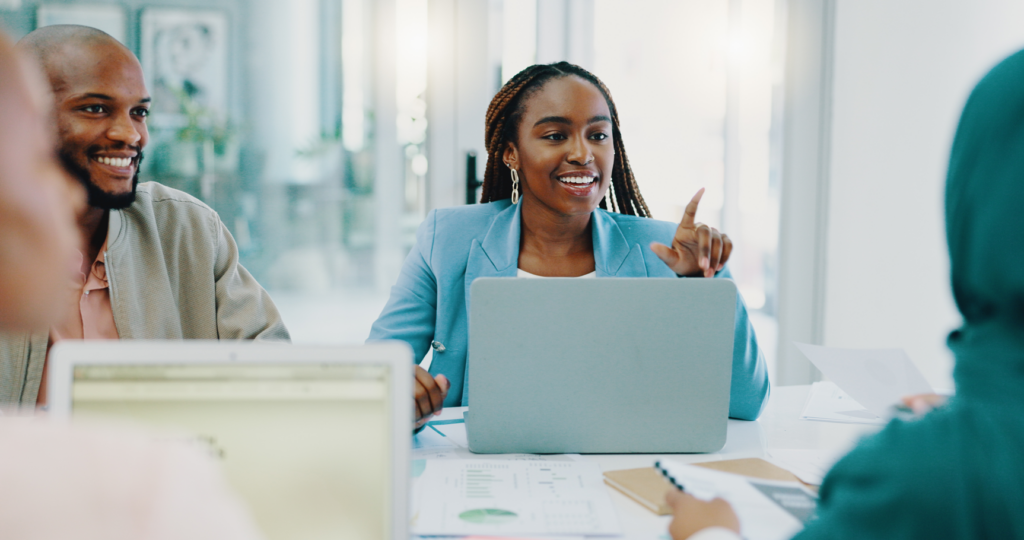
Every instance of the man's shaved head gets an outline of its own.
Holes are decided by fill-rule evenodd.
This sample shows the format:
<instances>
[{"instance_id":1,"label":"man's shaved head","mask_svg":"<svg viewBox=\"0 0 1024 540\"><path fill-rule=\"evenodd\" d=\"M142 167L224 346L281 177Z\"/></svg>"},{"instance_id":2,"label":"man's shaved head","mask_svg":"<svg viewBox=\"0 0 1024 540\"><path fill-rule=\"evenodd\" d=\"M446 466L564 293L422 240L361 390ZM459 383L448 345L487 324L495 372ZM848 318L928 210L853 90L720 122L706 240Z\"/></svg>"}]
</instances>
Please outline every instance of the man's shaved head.
<instances>
[{"instance_id":1,"label":"man's shaved head","mask_svg":"<svg viewBox=\"0 0 1024 540\"><path fill-rule=\"evenodd\" d=\"M28 34L17 43L18 48L31 57L42 67L55 91L59 90L57 86L63 83L64 72L69 68L68 64L81 57L76 51L90 51L111 48L134 58L134 54L126 47L110 35L95 28L77 25L53 25L40 28Z\"/></svg>"},{"instance_id":2,"label":"man's shaved head","mask_svg":"<svg viewBox=\"0 0 1024 540\"><path fill-rule=\"evenodd\" d=\"M94 28L75 25L54 25L35 30L19 41L17 47L26 54L35 58L44 71L53 92L58 139L58 154L67 171L86 187L90 206L102 210L124 208L133 203L143 148L149 139L146 123L150 98L139 61L129 49L108 34Z\"/></svg>"}]
</instances>

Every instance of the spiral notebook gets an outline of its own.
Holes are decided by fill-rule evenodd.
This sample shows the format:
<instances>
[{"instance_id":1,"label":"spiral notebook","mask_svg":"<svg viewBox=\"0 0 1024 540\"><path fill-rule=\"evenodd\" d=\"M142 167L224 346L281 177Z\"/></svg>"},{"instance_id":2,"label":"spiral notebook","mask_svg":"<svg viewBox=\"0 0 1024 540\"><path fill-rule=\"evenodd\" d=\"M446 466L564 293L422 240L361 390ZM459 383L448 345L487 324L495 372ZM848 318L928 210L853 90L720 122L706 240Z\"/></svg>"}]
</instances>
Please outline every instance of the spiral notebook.
<instances>
[{"instance_id":1,"label":"spiral notebook","mask_svg":"<svg viewBox=\"0 0 1024 540\"><path fill-rule=\"evenodd\" d=\"M798 482L756 479L735 474L664 460L656 463L655 468L673 485L703 500L719 497L730 503L738 518L743 536L750 540L779 540L790 537L801 530L806 523L816 519L817 495Z\"/></svg>"},{"instance_id":2,"label":"spiral notebook","mask_svg":"<svg viewBox=\"0 0 1024 540\"><path fill-rule=\"evenodd\" d=\"M654 467L643 468L608 471L604 473L606 483L657 515L670 515L672 510L665 504L665 493L673 488L667 479ZM766 480L794 482L800 479L788 471L762 459L756 458L746 458L692 464L696 466Z\"/></svg>"}]
</instances>

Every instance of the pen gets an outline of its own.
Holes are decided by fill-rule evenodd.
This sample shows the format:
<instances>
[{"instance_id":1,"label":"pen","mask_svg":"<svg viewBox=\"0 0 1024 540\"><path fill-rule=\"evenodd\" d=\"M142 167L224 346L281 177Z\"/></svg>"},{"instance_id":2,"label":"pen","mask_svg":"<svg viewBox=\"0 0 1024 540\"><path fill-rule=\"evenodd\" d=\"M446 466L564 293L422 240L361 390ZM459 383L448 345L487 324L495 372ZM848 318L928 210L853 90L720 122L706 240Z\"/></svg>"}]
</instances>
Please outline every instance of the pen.
<instances>
[{"instance_id":1,"label":"pen","mask_svg":"<svg viewBox=\"0 0 1024 540\"><path fill-rule=\"evenodd\" d=\"M917 413L910 407L904 404L896 404L891 407L890 410L893 419L898 419L906 421L913 420L919 418L921 415Z\"/></svg>"},{"instance_id":2,"label":"pen","mask_svg":"<svg viewBox=\"0 0 1024 540\"><path fill-rule=\"evenodd\" d=\"M655 469L661 473L674 487L681 491L686 491L683 485L680 483L664 468L659 460L655 462Z\"/></svg>"}]
</instances>

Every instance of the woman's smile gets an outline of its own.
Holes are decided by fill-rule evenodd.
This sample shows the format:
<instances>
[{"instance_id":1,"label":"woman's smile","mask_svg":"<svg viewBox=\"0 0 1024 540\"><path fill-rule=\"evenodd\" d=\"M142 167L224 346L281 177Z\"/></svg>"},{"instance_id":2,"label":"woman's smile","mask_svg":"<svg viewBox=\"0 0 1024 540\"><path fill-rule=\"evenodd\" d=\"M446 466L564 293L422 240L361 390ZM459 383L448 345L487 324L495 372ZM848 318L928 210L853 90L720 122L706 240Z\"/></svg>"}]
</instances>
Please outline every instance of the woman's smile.
<instances>
[{"instance_id":1,"label":"woman's smile","mask_svg":"<svg viewBox=\"0 0 1024 540\"><path fill-rule=\"evenodd\" d=\"M599 174L588 172L573 172L558 176L557 180L565 190L575 197L588 197L592 196L599 185Z\"/></svg>"}]
</instances>

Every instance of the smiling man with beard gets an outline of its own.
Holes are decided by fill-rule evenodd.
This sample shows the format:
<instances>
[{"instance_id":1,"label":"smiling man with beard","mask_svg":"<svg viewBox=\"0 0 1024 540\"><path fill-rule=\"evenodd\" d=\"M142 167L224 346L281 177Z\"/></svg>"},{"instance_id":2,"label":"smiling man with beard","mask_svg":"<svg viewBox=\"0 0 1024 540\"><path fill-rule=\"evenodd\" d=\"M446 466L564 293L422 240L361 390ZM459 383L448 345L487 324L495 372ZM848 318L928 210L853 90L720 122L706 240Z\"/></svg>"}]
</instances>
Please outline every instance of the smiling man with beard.
<instances>
[{"instance_id":1,"label":"smiling man with beard","mask_svg":"<svg viewBox=\"0 0 1024 540\"><path fill-rule=\"evenodd\" d=\"M89 27L61 25L40 28L19 41L18 48L36 59L43 68L54 93L59 157L66 170L86 187L89 205L77 220L84 245L77 278L68 284L68 300L60 323L27 335L9 335L0 337L0 403L45 404L46 359L50 344L63 339L289 339L278 311L267 294L239 262L234 240L215 212L204 203L184 193L153 182L138 184L139 165L149 136L146 121L151 103L140 63L131 51L107 34Z\"/></svg>"}]
</instances>

